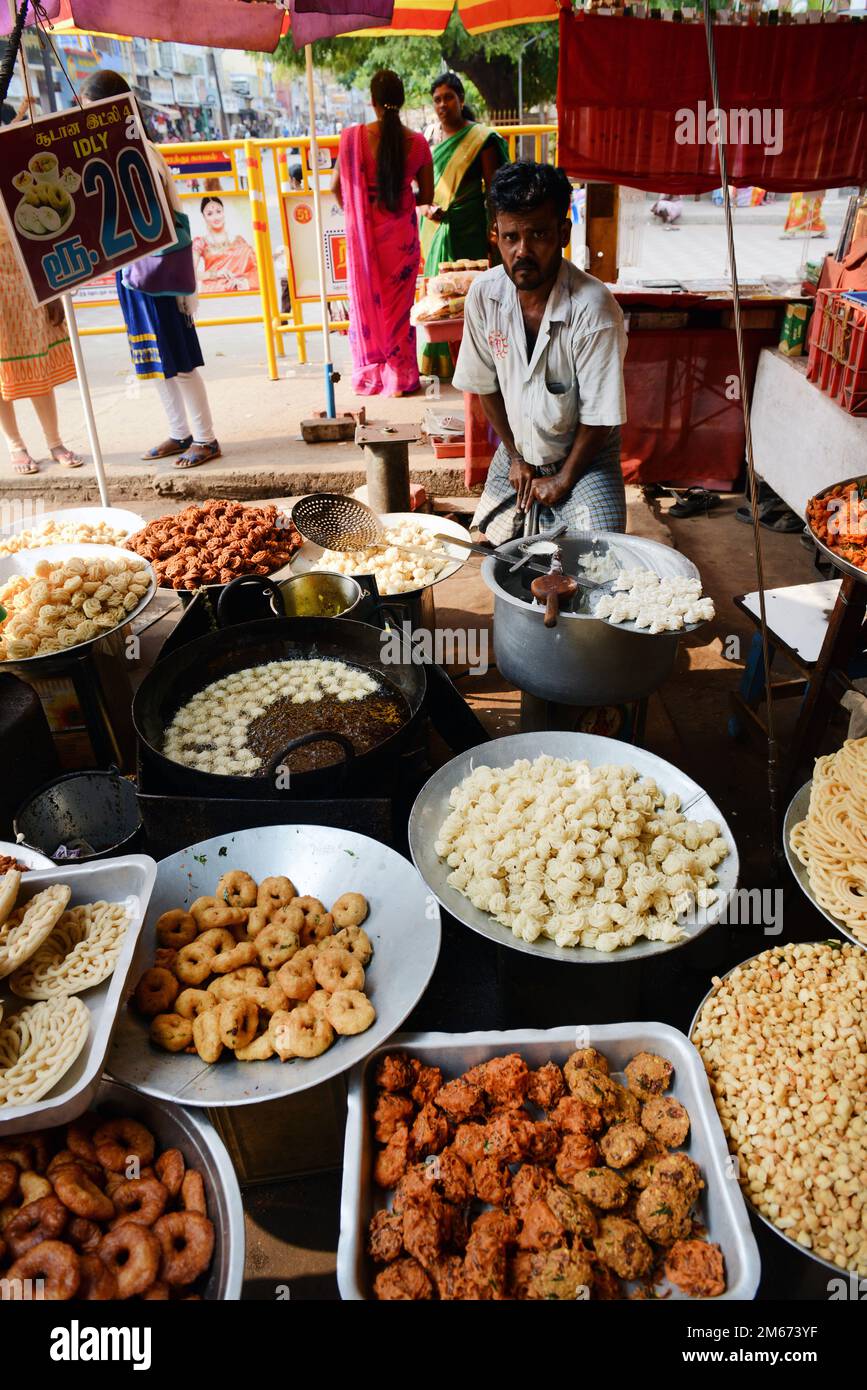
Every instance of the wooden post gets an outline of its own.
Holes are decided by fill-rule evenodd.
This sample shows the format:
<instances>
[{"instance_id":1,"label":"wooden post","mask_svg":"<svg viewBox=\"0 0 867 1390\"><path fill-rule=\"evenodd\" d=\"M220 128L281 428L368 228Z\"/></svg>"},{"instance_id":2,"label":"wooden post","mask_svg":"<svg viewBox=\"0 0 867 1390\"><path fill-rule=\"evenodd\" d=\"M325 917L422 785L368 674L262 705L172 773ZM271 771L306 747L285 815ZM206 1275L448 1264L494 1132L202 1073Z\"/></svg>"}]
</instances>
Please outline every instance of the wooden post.
<instances>
[{"instance_id":1,"label":"wooden post","mask_svg":"<svg viewBox=\"0 0 867 1390\"><path fill-rule=\"evenodd\" d=\"M617 185L601 183L587 183L586 188L586 241L588 252L587 271L604 282L611 283L617 281L618 271L617 262L619 207L619 189Z\"/></svg>"}]
</instances>

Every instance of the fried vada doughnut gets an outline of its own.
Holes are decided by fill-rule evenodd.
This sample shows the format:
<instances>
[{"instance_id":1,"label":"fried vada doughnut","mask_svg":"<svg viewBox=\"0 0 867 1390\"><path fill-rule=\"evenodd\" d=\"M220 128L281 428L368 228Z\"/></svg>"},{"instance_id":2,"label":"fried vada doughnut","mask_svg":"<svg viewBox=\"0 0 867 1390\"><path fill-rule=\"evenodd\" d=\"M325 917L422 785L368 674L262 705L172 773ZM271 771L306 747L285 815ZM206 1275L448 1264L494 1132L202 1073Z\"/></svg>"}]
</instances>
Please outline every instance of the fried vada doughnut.
<instances>
[{"instance_id":1,"label":"fried vada doughnut","mask_svg":"<svg viewBox=\"0 0 867 1390\"><path fill-rule=\"evenodd\" d=\"M65 1227L68 1215L65 1205L55 1195L43 1197L20 1208L9 1222L4 1231L4 1238L14 1258L18 1259L37 1244L58 1237Z\"/></svg>"},{"instance_id":2,"label":"fried vada doughnut","mask_svg":"<svg viewBox=\"0 0 867 1390\"><path fill-rule=\"evenodd\" d=\"M9 1160L2 1160L0 1164L0 1204L6 1203L15 1192L18 1185L19 1168Z\"/></svg>"},{"instance_id":3,"label":"fried vada doughnut","mask_svg":"<svg viewBox=\"0 0 867 1390\"><path fill-rule=\"evenodd\" d=\"M330 999L330 994L327 990L320 988L315 991L306 1002L321 1016L325 1016L326 1007Z\"/></svg>"},{"instance_id":4,"label":"fried vada doughnut","mask_svg":"<svg viewBox=\"0 0 867 1390\"><path fill-rule=\"evenodd\" d=\"M24 1167L41 1174L45 1172L48 1164L51 1152L48 1143L44 1134L39 1132L28 1132L19 1136L19 1142L24 1142L33 1151L32 1162Z\"/></svg>"},{"instance_id":5,"label":"fried vada doughnut","mask_svg":"<svg viewBox=\"0 0 867 1390\"><path fill-rule=\"evenodd\" d=\"M364 971L361 964L348 952L335 947L319 954L313 964L313 973L318 984L332 994L338 990L363 991L364 985Z\"/></svg>"},{"instance_id":6,"label":"fried vada doughnut","mask_svg":"<svg viewBox=\"0 0 867 1390\"><path fill-rule=\"evenodd\" d=\"M289 1036L289 1022L293 1014L286 1011L277 1011L271 1016L267 1032L268 1037L273 1049L283 1062L296 1056L292 1048Z\"/></svg>"},{"instance_id":7,"label":"fried vada doughnut","mask_svg":"<svg viewBox=\"0 0 867 1390\"><path fill-rule=\"evenodd\" d=\"M292 902L297 895L294 884L286 876L271 876L262 880L259 885L256 904L257 908L271 912Z\"/></svg>"},{"instance_id":8,"label":"fried vada doughnut","mask_svg":"<svg viewBox=\"0 0 867 1390\"><path fill-rule=\"evenodd\" d=\"M19 1183L22 1196L22 1207L52 1193L52 1183L45 1177L38 1173L28 1170L20 1174Z\"/></svg>"},{"instance_id":9,"label":"fried vada doughnut","mask_svg":"<svg viewBox=\"0 0 867 1390\"><path fill-rule=\"evenodd\" d=\"M246 924L246 914L242 909L234 907L214 896L203 896L193 902L189 910L196 922L201 934L216 929L226 929L233 926Z\"/></svg>"},{"instance_id":10,"label":"fried vada doughnut","mask_svg":"<svg viewBox=\"0 0 867 1390\"><path fill-rule=\"evenodd\" d=\"M153 964L154 968L160 968L173 971L174 964L177 956L177 950L173 948L168 948L162 947L155 950Z\"/></svg>"},{"instance_id":11,"label":"fried vada doughnut","mask_svg":"<svg viewBox=\"0 0 867 1390\"><path fill-rule=\"evenodd\" d=\"M137 985L134 994L135 1005L139 1013L146 1017L153 1017L159 1014L167 1013L171 1010L179 990L178 980L167 970L160 967L152 967L144 972Z\"/></svg>"},{"instance_id":12,"label":"fried vada doughnut","mask_svg":"<svg viewBox=\"0 0 867 1390\"><path fill-rule=\"evenodd\" d=\"M263 987L265 983L265 976L259 968L254 966L246 966L237 969L227 976L221 976L210 983L206 992L213 999L221 1001L242 996L257 988Z\"/></svg>"},{"instance_id":13,"label":"fried vada doughnut","mask_svg":"<svg viewBox=\"0 0 867 1390\"><path fill-rule=\"evenodd\" d=\"M185 1019L191 1020L198 1014L214 1006L216 1001L215 996L207 990L188 987L179 994L175 1001L175 1013Z\"/></svg>"},{"instance_id":14,"label":"fried vada doughnut","mask_svg":"<svg viewBox=\"0 0 867 1390\"><path fill-rule=\"evenodd\" d=\"M55 1173L61 1168L70 1164L76 1164L80 1166L91 1180L98 1186L105 1184L105 1172L99 1163L95 1161L92 1162L67 1150L61 1150L49 1163L46 1177L53 1182Z\"/></svg>"},{"instance_id":15,"label":"fried vada doughnut","mask_svg":"<svg viewBox=\"0 0 867 1390\"><path fill-rule=\"evenodd\" d=\"M158 1217L162 1215L169 1199L168 1190L157 1177L135 1179L124 1182L114 1191L112 1199L118 1214L113 1224L118 1225L124 1221L131 1221L146 1226L152 1226Z\"/></svg>"},{"instance_id":16,"label":"fried vada doughnut","mask_svg":"<svg viewBox=\"0 0 867 1390\"><path fill-rule=\"evenodd\" d=\"M207 1269L212 1256L214 1243L214 1229L210 1220L199 1212L186 1211L169 1213L159 1218L154 1227L154 1234L161 1250L160 1278L171 1287L188 1286Z\"/></svg>"},{"instance_id":17,"label":"fried vada doughnut","mask_svg":"<svg viewBox=\"0 0 867 1390\"><path fill-rule=\"evenodd\" d=\"M340 896L332 906L331 913L335 923L339 929L360 926L367 916L369 911L369 906L367 900L362 894L354 892L346 892Z\"/></svg>"},{"instance_id":18,"label":"fried vada doughnut","mask_svg":"<svg viewBox=\"0 0 867 1390\"><path fill-rule=\"evenodd\" d=\"M154 1231L144 1226L128 1220L116 1226L101 1239L97 1252L100 1259L115 1276L117 1283L117 1299L124 1300L141 1293L155 1282L159 1270L161 1250L160 1241Z\"/></svg>"},{"instance_id":19,"label":"fried vada doughnut","mask_svg":"<svg viewBox=\"0 0 867 1390\"><path fill-rule=\"evenodd\" d=\"M223 1049L223 1045L220 1034L219 1009L212 1009L200 1014L193 1020L193 1042L196 1050L201 1059L209 1064L215 1063L219 1058Z\"/></svg>"},{"instance_id":20,"label":"fried vada doughnut","mask_svg":"<svg viewBox=\"0 0 867 1390\"><path fill-rule=\"evenodd\" d=\"M255 907L257 902L258 888L256 882L245 870L231 870L223 874L217 882L215 893L216 898L226 903L233 908L250 909Z\"/></svg>"},{"instance_id":21,"label":"fried vada doughnut","mask_svg":"<svg viewBox=\"0 0 867 1390\"><path fill-rule=\"evenodd\" d=\"M92 1221L101 1222L110 1220L115 1214L112 1199L91 1181L80 1164L68 1164L57 1170L53 1180L56 1196L64 1206L75 1215Z\"/></svg>"},{"instance_id":22,"label":"fried vada doughnut","mask_svg":"<svg viewBox=\"0 0 867 1390\"><path fill-rule=\"evenodd\" d=\"M166 1013L158 1015L152 1019L149 1032L150 1039L157 1046L171 1053L183 1052L193 1041L193 1031L191 1019L176 1013Z\"/></svg>"},{"instance_id":23,"label":"fried vada doughnut","mask_svg":"<svg viewBox=\"0 0 867 1390\"><path fill-rule=\"evenodd\" d=\"M258 906L250 910L248 917L246 926L248 938L253 940L264 927L268 925L270 918L270 908L260 908Z\"/></svg>"},{"instance_id":24,"label":"fried vada doughnut","mask_svg":"<svg viewBox=\"0 0 867 1390\"><path fill-rule=\"evenodd\" d=\"M140 1295L141 1299L147 1301L165 1301L169 1299L170 1295L169 1289L167 1284L160 1280L156 1280L153 1284Z\"/></svg>"},{"instance_id":25,"label":"fried vada doughnut","mask_svg":"<svg viewBox=\"0 0 867 1390\"><path fill-rule=\"evenodd\" d=\"M363 967L367 966L373 954L373 946L366 932L359 926L350 926L342 929L334 934L326 943L325 949L330 949L333 943L347 951L355 957Z\"/></svg>"},{"instance_id":26,"label":"fried vada doughnut","mask_svg":"<svg viewBox=\"0 0 867 1390\"><path fill-rule=\"evenodd\" d=\"M213 929L205 932L194 941L180 950L175 963L175 972L179 980L188 985L199 986L213 971L213 962L218 954L234 950L236 943L230 931L223 929Z\"/></svg>"},{"instance_id":27,"label":"fried vada doughnut","mask_svg":"<svg viewBox=\"0 0 867 1390\"><path fill-rule=\"evenodd\" d=\"M301 946L299 931L304 921L302 914L290 909L282 922L272 921L256 935L253 945L261 963L266 969L278 969L291 960Z\"/></svg>"},{"instance_id":28,"label":"fried vada doughnut","mask_svg":"<svg viewBox=\"0 0 867 1390\"><path fill-rule=\"evenodd\" d=\"M50 1301L63 1301L71 1299L76 1295L81 1280L80 1259L71 1246L56 1240L44 1240L30 1249L13 1263L5 1274L9 1281L21 1281L26 1298L38 1297ZM41 1285L35 1281L43 1281Z\"/></svg>"},{"instance_id":29,"label":"fried vada doughnut","mask_svg":"<svg viewBox=\"0 0 867 1390\"><path fill-rule=\"evenodd\" d=\"M302 946L308 946L317 944L333 934L334 920L321 901L313 897L297 897L292 904L292 908L300 911L303 915L300 931Z\"/></svg>"},{"instance_id":30,"label":"fried vada doughnut","mask_svg":"<svg viewBox=\"0 0 867 1390\"><path fill-rule=\"evenodd\" d=\"M263 987L247 990L245 997L253 1000L258 1006L270 1014L280 1010L286 1010L290 1002L277 981L265 988Z\"/></svg>"},{"instance_id":31,"label":"fried vada doughnut","mask_svg":"<svg viewBox=\"0 0 867 1390\"><path fill-rule=\"evenodd\" d=\"M198 925L194 917L184 909L172 909L162 914L156 922L156 935L160 946L178 950L195 939L199 930Z\"/></svg>"},{"instance_id":32,"label":"fried vada doughnut","mask_svg":"<svg viewBox=\"0 0 867 1390\"><path fill-rule=\"evenodd\" d=\"M237 1061L262 1061L267 1060L274 1055L274 1049L268 1029L246 1047L236 1050L235 1057Z\"/></svg>"},{"instance_id":33,"label":"fried vada doughnut","mask_svg":"<svg viewBox=\"0 0 867 1390\"><path fill-rule=\"evenodd\" d=\"M183 1155L179 1149L174 1148L166 1150L157 1157L155 1164L156 1176L165 1187L172 1198L176 1197L181 1190L185 1171L185 1161Z\"/></svg>"},{"instance_id":34,"label":"fried vada doughnut","mask_svg":"<svg viewBox=\"0 0 867 1390\"><path fill-rule=\"evenodd\" d=\"M151 1166L155 1150L154 1138L145 1126L132 1118L121 1118L101 1123L94 1132L93 1141L100 1164L112 1172L123 1172L130 1157L136 1158L141 1168Z\"/></svg>"},{"instance_id":35,"label":"fried vada doughnut","mask_svg":"<svg viewBox=\"0 0 867 1390\"><path fill-rule=\"evenodd\" d=\"M289 1014L286 1029L289 1044L294 1055L304 1058L312 1058L320 1055L330 1047L334 1040L334 1029L328 1017L321 1016L307 1004L301 1004Z\"/></svg>"},{"instance_id":36,"label":"fried vada doughnut","mask_svg":"<svg viewBox=\"0 0 867 1390\"><path fill-rule=\"evenodd\" d=\"M203 1176L198 1170L189 1169L185 1175L181 1190L181 1202L184 1210L196 1212L202 1215L207 1216L207 1208Z\"/></svg>"},{"instance_id":37,"label":"fried vada doughnut","mask_svg":"<svg viewBox=\"0 0 867 1390\"><path fill-rule=\"evenodd\" d=\"M299 962L296 956L280 968L277 973L277 983L289 1000L302 1001L308 1000L318 987L313 971L312 963L308 958Z\"/></svg>"},{"instance_id":38,"label":"fried vada doughnut","mask_svg":"<svg viewBox=\"0 0 867 1390\"><path fill-rule=\"evenodd\" d=\"M76 1295L77 1300L88 1301L105 1301L114 1300L118 1297L117 1282L114 1274L94 1252L82 1254L79 1258L81 1279Z\"/></svg>"},{"instance_id":39,"label":"fried vada doughnut","mask_svg":"<svg viewBox=\"0 0 867 1390\"><path fill-rule=\"evenodd\" d=\"M345 1036L355 1035L368 1029L376 1019L376 1011L367 996L357 990L341 989L333 992L326 1010L326 1017L336 1033Z\"/></svg>"},{"instance_id":40,"label":"fried vada doughnut","mask_svg":"<svg viewBox=\"0 0 867 1390\"><path fill-rule=\"evenodd\" d=\"M251 999L243 997L226 1000L219 1006L219 1036L223 1045L233 1051L240 1047L246 1047L254 1040L258 1029L259 1013L257 1004Z\"/></svg>"},{"instance_id":41,"label":"fried vada doughnut","mask_svg":"<svg viewBox=\"0 0 867 1390\"><path fill-rule=\"evenodd\" d=\"M252 968L257 958L257 944L251 941L241 941L236 944L232 950L221 952L215 956L212 965L213 970L216 974L224 975L241 968Z\"/></svg>"},{"instance_id":42,"label":"fried vada doughnut","mask_svg":"<svg viewBox=\"0 0 867 1390\"><path fill-rule=\"evenodd\" d=\"M94 1253L102 1237L103 1232L96 1222L83 1217L73 1217L66 1229L66 1238L80 1254L90 1254Z\"/></svg>"}]
</instances>

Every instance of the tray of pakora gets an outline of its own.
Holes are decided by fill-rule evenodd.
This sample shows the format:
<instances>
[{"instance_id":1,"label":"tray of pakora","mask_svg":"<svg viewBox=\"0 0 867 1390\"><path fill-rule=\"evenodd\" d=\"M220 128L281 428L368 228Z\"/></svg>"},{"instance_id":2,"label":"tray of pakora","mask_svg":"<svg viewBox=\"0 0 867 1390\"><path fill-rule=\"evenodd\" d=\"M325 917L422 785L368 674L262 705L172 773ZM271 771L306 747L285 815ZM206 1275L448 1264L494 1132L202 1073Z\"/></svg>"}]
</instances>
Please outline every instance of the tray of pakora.
<instances>
[{"instance_id":1,"label":"tray of pakora","mask_svg":"<svg viewBox=\"0 0 867 1390\"><path fill-rule=\"evenodd\" d=\"M660 1023L627 1023L551 1030L397 1036L352 1072L345 1146L337 1279L343 1299L389 1301L695 1298L739 1301L755 1297L761 1266L743 1197L732 1177L726 1144L699 1056L682 1032Z\"/></svg>"}]
</instances>

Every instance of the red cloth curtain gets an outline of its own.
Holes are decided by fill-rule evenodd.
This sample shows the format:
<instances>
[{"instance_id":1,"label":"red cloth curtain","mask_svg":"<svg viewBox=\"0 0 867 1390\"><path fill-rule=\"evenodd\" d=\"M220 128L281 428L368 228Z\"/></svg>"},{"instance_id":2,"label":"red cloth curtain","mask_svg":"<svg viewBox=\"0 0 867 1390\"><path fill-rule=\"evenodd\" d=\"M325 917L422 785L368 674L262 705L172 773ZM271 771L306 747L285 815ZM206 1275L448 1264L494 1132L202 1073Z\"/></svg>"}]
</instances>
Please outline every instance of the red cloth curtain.
<instances>
[{"instance_id":1,"label":"red cloth curtain","mask_svg":"<svg viewBox=\"0 0 867 1390\"><path fill-rule=\"evenodd\" d=\"M649 191L696 192L713 190L721 184L704 25L577 14L563 10L560 17L559 120L559 161L574 178L624 184ZM730 127L733 112L742 140L726 143L730 183L786 193L862 184L867 180L867 21L774 26L714 26L721 105Z\"/></svg>"},{"instance_id":2,"label":"red cloth curtain","mask_svg":"<svg viewBox=\"0 0 867 1390\"><path fill-rule=\"evenodd\" d=\"M280 36L284 14L275 4L257 0L254 4L240 0L197 0L193 3L146 0L72 0L72 12L76 25L82 29L111 34L139 36L194 45L258 51L271 53L275 50ZM0 0L1 6L9 0Z\"/></svg>"}]
</instances>

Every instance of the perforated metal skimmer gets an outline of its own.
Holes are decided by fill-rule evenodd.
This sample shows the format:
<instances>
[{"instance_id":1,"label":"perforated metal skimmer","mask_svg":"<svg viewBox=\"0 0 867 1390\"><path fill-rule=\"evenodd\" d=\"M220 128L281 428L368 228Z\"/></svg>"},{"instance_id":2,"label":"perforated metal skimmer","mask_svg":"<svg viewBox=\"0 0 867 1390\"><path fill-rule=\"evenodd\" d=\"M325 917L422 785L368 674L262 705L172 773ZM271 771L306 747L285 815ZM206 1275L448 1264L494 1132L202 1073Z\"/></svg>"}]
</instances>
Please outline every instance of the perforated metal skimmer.
<instances>
[{"instance_id":1,"label":"perforated metal skimmer","mask_svg":"<svg viewBox=\"0 0 867 1390\"><path fill-rule=\"evenodd\" d=\"M306 496L295 503L291 510L291 518L297 529L305 539L325 549L342 552L369 547L388 548L393 547L403 553L426 559L437 558L448 560L454 558L445 552L430 551L417 547L395 544L386 538L384 529L379 518L371 508L356 499L339 494L322 493Z\"/></svg>"}]
</instances>

